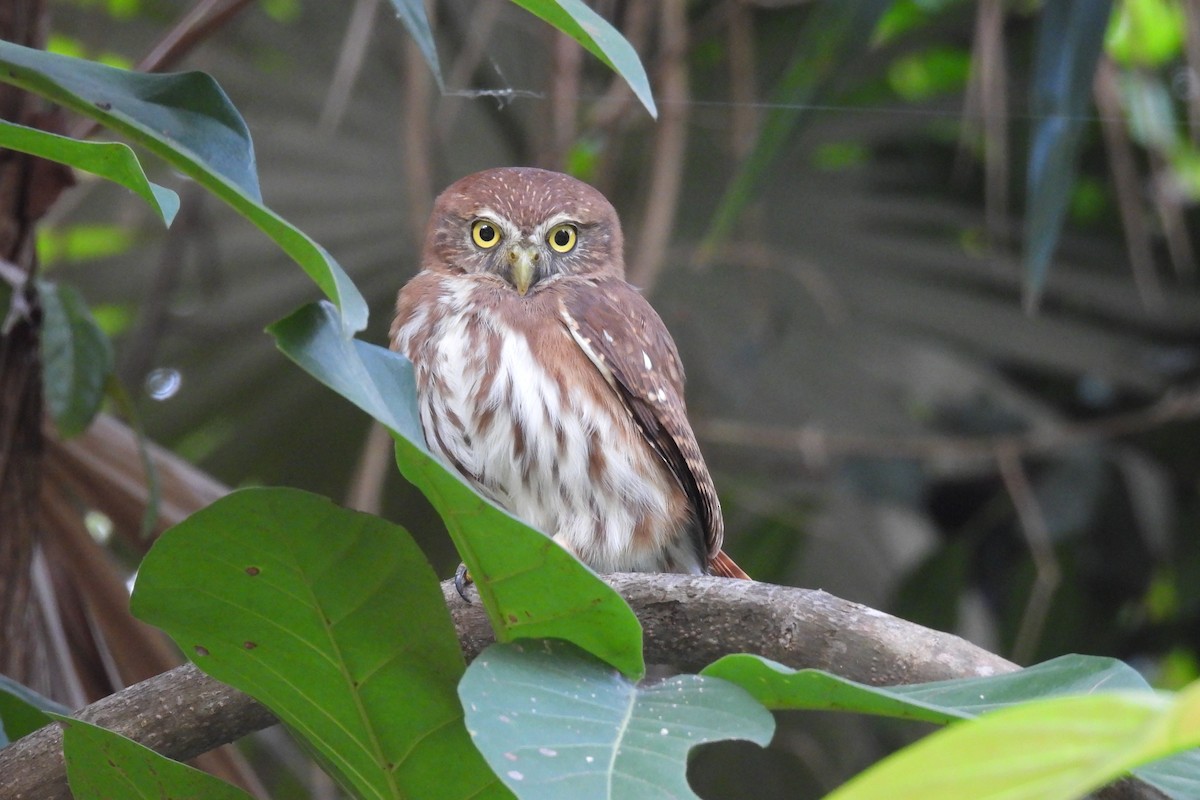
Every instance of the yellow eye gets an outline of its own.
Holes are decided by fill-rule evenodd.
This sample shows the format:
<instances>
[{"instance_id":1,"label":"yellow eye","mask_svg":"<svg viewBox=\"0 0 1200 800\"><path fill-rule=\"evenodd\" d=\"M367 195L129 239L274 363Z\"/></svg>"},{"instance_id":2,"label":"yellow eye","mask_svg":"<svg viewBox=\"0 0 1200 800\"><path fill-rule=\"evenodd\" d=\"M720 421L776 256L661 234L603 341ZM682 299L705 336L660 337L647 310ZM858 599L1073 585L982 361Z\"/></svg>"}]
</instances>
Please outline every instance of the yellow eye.
<instances>
[{"instance_id":1,"label":"yellow eye","mask_svg":"<svg viewBox=\"0 0 1200 800\"><path fill-rule=\"evenodd\" d=\"M561 253L565 253L570 251L575 247L577 239L577 229L572 225L564 223L554 227L547 237L547 241L550 247L555 251Z\"/></svg>"},{"instance_id":2,"label":"yellow eye","mask_svg":"<svg viewBox=\"0 0 1200 800\"><path fill-rule=\"evenodd\" d=\"M471 232L474 243L481 248L486 249L490 249L499 243L502 238L498 227L490 221L485 219L478 219L472 225Z\"/></svg>"}]
</instances>

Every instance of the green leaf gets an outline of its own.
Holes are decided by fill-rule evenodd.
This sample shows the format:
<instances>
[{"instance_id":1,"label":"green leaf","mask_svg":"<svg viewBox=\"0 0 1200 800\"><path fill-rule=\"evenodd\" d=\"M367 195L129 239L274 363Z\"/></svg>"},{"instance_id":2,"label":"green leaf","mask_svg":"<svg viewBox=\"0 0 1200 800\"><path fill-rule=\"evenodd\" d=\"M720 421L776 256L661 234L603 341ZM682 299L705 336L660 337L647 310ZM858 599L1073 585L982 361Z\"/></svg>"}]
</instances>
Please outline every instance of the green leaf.
<instances>
[{"instance_id":1,"label":"green leaf","mask_svg":"<svg viewBox=\"0 0 1200 800\"><path fill-rule=\"evenodd\" d=\"M69 714L69 709L54 701L39 694L6 676L0 674L0 748L50 723L52 718L45 712Z\"/></svg>"},{"instance_id":2,"label":"green leaf","mask_svg":"<svg viewBox=\"0 0 1200 800\"><path fill-rule=\"evenodd\" d=\"M434 39L426 11L424 0L390 0L399 19L416 43L435 78L439 90L445 90Z\"/></svg>"},{"instance_id":3,"label":"green leaf","mask_svg":"<svg viewBox=\"0 0 1200 800\"><path fill-rule=\"evenodd\" d=\"M1065 220L1078 169L1078 158L1096 64L1101 53L1111 0L1046 0L1038 24L1038 42L1034 68L1030 114L1033 120L1032 138L1027 166L1024 236L1025 302L1029 310L1036 307L1048 273L1049 265Z\"/></svg>"},{"instance_id":4,"label":"green leaf","mask_svg":"<svg viewBox=\"0 0 1200 800\"><path fill-rule=\"evenodd\" d=\"M179 197L174 191L150 182L146 176L134 152L124 144L112 142L85 142L0 120L0 146L58 162L86 171L121 185L139 195L160 215L167 226L171 224L179 207Z\"/></svg>"},{"instance_id":5,"label":"green leaf","mask_svg":"<svg viewBox=\"0 0 1200 800\"><path fill-rule=\"evenodd\" d=\"M341 308L348 334L365 327L368 310L364 299L337 262L315 241L262 204L252 143L245 123L216 81L202 72L144 75L0 41L0 80L42 96L97 121L157 155L220 198L262 230L307 272L322 291Z\"/></svg>"},{"instance_id":6,"label":"green leaf","mask_svg":"<svg viewBox=\"0 0 1200 800\"><path fill-rule=\"evenodd\" d=\"M644 672L640 623L623 599L586 567L544 535L532 529L476 493L449 468L428 453L419 421L412 367L406 358L374 345L342 336L336 310L326 303L308 305L268 328L281 351L312 375L393 431L399 464L404 476L422 490L439 511L475 582L498 640L553 637L568 640L628 674L639 678Z\"/></svg>"},{"instance_id":7,"label":"green leaf","mask_svg":"<svg viewBox=\"0 0 1200 800\"><path fill-rule=\"evenodd\" d=\"M111 731L65 716L56 716L64 725L63 746L67 776L72 796L77 800L138 800L193 800L198 797L207 800L251 800L251 796L242 790L204 772L167 758L140 744Z\"/></svg>"},{"instance_id":8,"label":"green leaf","mask_svg":"<svg viewBox=\"0 0 1200 800\"><path fill-rule=\"evenodd\" d=\"M818 670L794 670L758 656L737 654L723 657L703 670L702 675L718 677L741 686L767 707L776 710L834 710L910 719L940 724L950 723L1031 701L1063 696L1125 691L1144 691L1150 688L1143 676L1125 663L1112 659L1071 654L1011 673L989 677L952 680L904 686L878 687L866 685ZM1137 776L1179 800L1200 796L1200 752L1191 752L1136 770Z\"/></svg>"},{"instance_id":9,"label":"green leaf","mask_svg":"<svg viewBox=\"0 0 1200 800\"><path fill-rule=\"evenodd\" d=\"M871 42L872 33L891 4L889 0L826 0L817 4L797 36L792 60L773 92L770 112L766 114L757 141L721 200L701 249L709 253L727 236L785 144L790 141L807 117L806 111L821 90L840 74L845 66L861 56Z\"/></svg>"},{"instance_id":10,"label":"green leaf","mask_svg":"<svg viewBox=\"0 0 1200 800\"><path fill-rule=\"evenodd\" d=\"M965 796L981 800L1047 800L1075 798L1114 780L1135 766L1200 745L1200 684L1194 684L1174 698L1145 691L1061 697L1021 704L957 725L933 735L870 768L829 796L826 800L904 800L908 798L957 800Z\"/></svg>"},{"instance_id":11,"label":"green leaf","mask_svg":"<svg viewBox=\"0 0 1200 800\"><path fill-rule=\"evenodd\" d=\"M739 738L766 746L775 731L772 715L740 688L715 678L685 674L641 687L566 643L547 641L492 645L469 666L459 690L471 736L493 769L522 800L612 798L696 798L686 781L687 752L698 744Z\"/></svg>"},{"instance_id":12,"label":"green leaf","mask_svg":"<svg viewBox=\"0 0 1200 800\"><path fill-rule=\"evenodd\" d=\"M657 118L657 111L647 74L636 52L626 39L602 17L580 0L511 0L516 4L545 21L579 43L625 80L652 117Z\"/></svg>"},{"instance_id":13,"label":"green leaf","mask_svg":"<svg viewBox=\"0 0 1200 800\"><path fill-rule=\"evenodd\" d=\"M403 529L376 517L339 508L323 498L296 490L257 488L232 493L163 534L142 563L132 601L134 615L166 630L203 671L261 700L320 754L334 776L350 791L362 798L423 797L439 790L441 798L497 797L505 794L470 744L454 690L464 668L457 638L436 579L419 549Z\"/></svg>"},{"instance_id":14,"label":"green leaf","mask_svg":"<svg viewBox=\"0 0 1200 800\"><path fill-rule=\"evenodd\" d=\"M1122 0L1112 16L1105 38L1105 49L1113 59L1123 66L1134 68L1156 68L1165 66L1181 55L1185 43L1187 22L1183 5L1177 0Z\"/></svg>"},{"instance_id":15,"label":"green leaf","mask_svg":"<svg viewBox=\"0 0 1200 800\"><path fill-rule=\"evenodd\" d=\"M43 389L48 408L60 433L68 438L83 432L99 410L104 397L105 385L114 368L113 352L110 341L96 323L81 295L71 287L39 280L38 289L43 311L41 339L41 355L43 363Z\"/></svg>"}]
</instances>

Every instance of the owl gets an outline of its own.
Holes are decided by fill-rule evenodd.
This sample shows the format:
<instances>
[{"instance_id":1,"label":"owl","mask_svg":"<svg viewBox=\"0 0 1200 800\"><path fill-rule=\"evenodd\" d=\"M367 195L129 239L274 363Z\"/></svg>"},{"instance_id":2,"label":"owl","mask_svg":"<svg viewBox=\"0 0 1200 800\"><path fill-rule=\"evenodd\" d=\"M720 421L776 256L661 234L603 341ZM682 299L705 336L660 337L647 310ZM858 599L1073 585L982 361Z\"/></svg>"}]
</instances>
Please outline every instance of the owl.
<instances>
[{"instance_id":1,"label":"owl","mask_svg":"<svg viewBox=\"0 0 1200 800\"><path fill-rule=\"evenodd\" d=\"M485 496L554 540L596 571L672 572L747 577L722 550L723 520L718 497L687 418L683 395L684 375L677 349L662 320L639 291L624 280L623 237L616 211L600 191L567 175L533 168L502 168L476 173L454 183L437 198L426 233L420 272L400 290L389 343L414 364L421 424L429 447Z\"/></svg>"}]
</instances>

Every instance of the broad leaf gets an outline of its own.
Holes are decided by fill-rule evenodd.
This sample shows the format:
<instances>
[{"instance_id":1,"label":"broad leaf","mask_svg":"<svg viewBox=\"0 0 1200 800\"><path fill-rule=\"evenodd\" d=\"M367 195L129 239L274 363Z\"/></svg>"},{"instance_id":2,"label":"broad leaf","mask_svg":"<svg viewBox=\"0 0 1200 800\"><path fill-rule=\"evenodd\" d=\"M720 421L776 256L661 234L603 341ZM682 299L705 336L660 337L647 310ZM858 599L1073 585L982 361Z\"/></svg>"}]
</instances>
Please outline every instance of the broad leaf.
<instances>
[{"instance_id":1,"label":"broad leaf","mask_svg":"<svg viewBox=\"0 0 1200 800\"><path fill-rule=\"evenodd\" d=\"M640 676L644 671L640 622L620 596L581 563L549 539L480 496L445 465L428 453L418 418L411 364L402 356L364 342L341 336L336 310L324 303L308 305L268 328L282 351L307 371L390 429L396 441L398 463L404 476L424 492L441 515L476 584L498 639L555 637L569 640L629 675Z\"/></svg>"},{"instance_id":2,"label":"broad leaf","mask_svg":"<svg viewBox=\"0 0 1200 800\"><path fill-rule=\"evenodd\" d=\"M822 710L845 711L918 720L939 724L950 723L1031 701L1073 695L1149 690L1149 685L1137 671L1118 660L1070 654L1015 672L989 677L951 680L903 686L881 687L869 686L818 670L795 670L748 653L722 657L704 670L703 675L718 677L743 687L768 708L779 710ZM1178 800L1200 796L1200 752L1190 752L1134 770L1138 777Z\"/></svg>"},{"instance_id":3,"label":"broad leaf","mask_svg":"<svg viewBox=\"0 0 1200 800\"><path fill-rule=\"evenodd\" d=\"M50 723L51 719L47 712L68 714L69 710L64 706L39 694L4 675L0 675L0 747L6 746L10 743Z\"/></svg>"},{"instance_id":4,"label":"broad leaf","mask_svg":"<svg viewBox=\"0 0 1200 800\"><path fill-rule=\"evenodd\" d=\"M259 699L311 745L347 789L362 798L423 797L437 790L441 798L494 797L505 794L471 746L454 691L465 666L438 583L419 549L403 529L376 517L339 508L323 498L296 490L257 488L230 494L166 532L143 561L131 605L137 617L165 629L203 671Z\"/></svg>"},{"instance_id":5,"label":"broad leaf","mask_svg":"<svg viewBox=\"0 0 1200 800\"><path fill-rule=\"evenodd\" d=\"M657 117L657 111L646 72L636 52L625 38L602 17L580 0L511 0L517 5L544 20L580 44L623 78L652 117Z\"/></svg>"},{"instance_id":6,"label":"broad leaf","mask_svg":"<svg viewBox=\"0 0 1200 800\"><path fill-rule=\"evenodd\" d=\"M444 84L436 49L436 45L425 8L425 0L390 0L399 19L416 43L435 78L439 89L444 89Z\"/></svg>"},{"instance_id":7,"label":"broad leaf","mask_svg":"<svg viewBox=\"0 0 1200 800\"><path fill-rule=\"evenodd\" d=\"M49 411L60 433L67 438L83 432L99 410L104 396L106 382L114 367L112 348L109 339L100 329L79 293L71 287L47 282L38 282L38 290L43 312L41 339L41 355L43 363L43 389Z\"/></svg>"},{"instance_id":8,"label":"broad leaf","mask_svg":"<svg viewBox=\"0 0 1200 800\"><path fill-rule=\"evenodd\" d=\"M1147 691L1060 697L1013 706L941 731L873 766L830 795L827 800L907 800L957 800L966 796L979 800L1051 800L1076 798L1117 778L1135 766L1200 745L1200 684L1195 684L1174 698Z\"/></svg>"},{"instance_id":9,"label":"broad leaf","mask_svg":"<svg viewBox=\"0 0 1200 800\"><path fill-rule=\"evenodd\" d=\"M149 181L132 149L122 143L110 142L86 142L0 120L0 146L69 165L119 184L141 196L161 217L166 225L170 226L179 207L179 196L173 191Z\"/></svg>"},{"instance_id":10,"label":"broad leaf","mask_svg":"<svg viewBox=\"0 0 1200 800\"><path fill-rule=\"evenodd\" d=\"M77 800L111 800L116 797L125 800L192 800L199 797L208 800L252 800L249 794L209 774L167 758L140 744L111 731L68 717L58 717L64 726L63 745L67 776L72 796Z\"/></svg>"},{"instance_id":11,"label":"broad leaf","mask_svg":"<svg viewBox=\"0 0 1200 800\"><path fill-rule=\"evenodd\" d=\"M1030 112L1033 128L1026 175L1025 242L1024 264L1027 308L1036 307L1068 209L1070 195L1076 180L1080 143L1086 122L1096 64L1101 53L1111 0L1047 0L1038 21L1038 42L1034 69Z\"/></svg>"},{"instance_id":12,"label":"broad leaf","mask_svg":"<svg viewBox=\"0 0 1200 800\"><path fill-rule=\"evenodd\" d=\"M785 144L793 137L806 116L807 108L848 63L861 56L871 42L872 33L890 5L890 0L825 0L816 5L801 31L797 34L793 58L772 94L771 110L765 116L757 141L721 201L704 242L704 249L709 251L727 235Z\"/></svg>"},{"instance_id":13,"label":"broad leaf","mask_svg":"<svg viewBox=\"0 0 1200 800\"><path fill-rule=\"evenodd\" d=\"M308 236L262 204L250 134L241 117L212 77L200 72L155 75L132 72L0 41L0 79L42 96L97 121L154 153L213 193L262 230L307 272L325 294L339 305L348 333L365 328L368 313L365 300L335 260Z\"/></svg>"},{"instance_id":14,"label":"broad leaf","mask_svg":"<svg viewBox=\"0 0 1200 800\"><path fill-rule=\"evenodd\" d=\"M687 674L640 686L571 646L557 641L493 644L469 666L459 689L471 735L490 765L522 800L638 798L696 798L686 781L687 754L695 745L729 739L746 739L765 747L774 733L774 719L742 689L719 679Z\"/></svg>"}]
</instances>

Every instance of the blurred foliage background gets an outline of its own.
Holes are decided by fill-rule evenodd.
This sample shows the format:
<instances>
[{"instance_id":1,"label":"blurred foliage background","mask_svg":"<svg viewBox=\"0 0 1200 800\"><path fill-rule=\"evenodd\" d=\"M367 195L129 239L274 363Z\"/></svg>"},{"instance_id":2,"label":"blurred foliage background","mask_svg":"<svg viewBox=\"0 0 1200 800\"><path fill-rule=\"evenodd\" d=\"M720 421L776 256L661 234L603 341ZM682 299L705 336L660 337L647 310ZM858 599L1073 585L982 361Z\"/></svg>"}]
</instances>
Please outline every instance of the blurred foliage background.
<instances>
[{"instance_id":1,"label":"blurred foliage background","mask_svg":"<svg viewBox=\"0 0 1200 800\"><path fill-rule=\"evenodd\" d=\"M441 0L432 10L444 92L387 3L268 0L255 4L166 0L52 0L49 49L128 66L138 63L190 14L215 20L170 68L207 70L223 85L254 133L265 201L333 252L373 305L368 339L384 342L396 290L415 272L426 214L437 191L458 177L489 166L527 164L569 171L604 190L623 216L630 281L644 288L675 335L688 371L690 412L726 508L728 551L759 580L817 588L965 637L1024 664L1073 651L1125 658L1162 686L1177 686L1200 675L1200 305L1195 258L1200 159L1200 10L1183 0L1094 2L977 0L715 0L593 3L633 42L653 81L660 118L652 119L618 78L574 43L506 0ZM281 358L261 329L315 294L266 238L207 196L161 173L151 178L181 189L184 206L169 233L123 189L83 177L40 228L39 253L46 277L78 286L116 345L118 372L147 435L231 487L259 483L302 487L382 513L412 530L443 576L458 562L436 518L401 480L360 414ZM728 744L696 762L693 781L706 797L744 797L744 775L761 776L759 797L817 797L910 735L905 727L799 714L785 724L770 751ZM93 531L124 530L112 547L132 569L139 517L90 517ZM1048 154L1037 149L1058 125L1077 129L1077 144ZM1080 60L1083 68L1052 70L1045 54ZM1103 30L1103 49L1087 58L1087 29ZM1061 236L1051 208L1058 192L1065 215Z\"/></svg>"}]
</instances>

